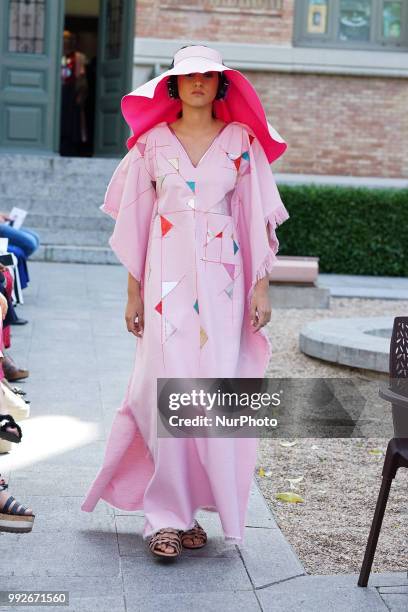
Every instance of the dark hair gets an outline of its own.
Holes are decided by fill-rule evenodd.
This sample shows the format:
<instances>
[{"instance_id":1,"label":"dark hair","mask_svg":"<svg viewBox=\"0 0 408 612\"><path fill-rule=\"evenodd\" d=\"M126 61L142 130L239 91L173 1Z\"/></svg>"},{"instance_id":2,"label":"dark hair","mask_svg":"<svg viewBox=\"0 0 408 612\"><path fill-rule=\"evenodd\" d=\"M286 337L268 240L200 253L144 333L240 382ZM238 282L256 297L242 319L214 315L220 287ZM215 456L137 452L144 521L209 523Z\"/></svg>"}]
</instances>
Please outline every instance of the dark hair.
<instances>
[{"instance_id":1,"label":"dark hair","mask_svg":"<svg viewBox=\"0 0 408 612\"><path fill-rule=\"evenodd\" d=\"M219 77L218 88L216 94L215 99L223 99L226 97L226 93L229 82L227 78L223 72L219 72ZM177 80L177 75L171 75L167 81L167 85L169 96L175 99L179 99L178 85Z\"/></svg>"},{"instance_id":2,"label":"dark hair","mask_svg":"<svg viewBox=\"0 0 408 612\"><path fill-rule=\"evenodd\" d=\"M215 99L225 99L229 82L224 72L219 72L218 87L216 94ZM177 80L177 75L171 75L167 80L167 87L169 96L174 99L179 99L178 85ZM178 50L191 46L199 46L197 45L185 45ZM170 68L174 68L174 58L170 67ZM181 116L181 110L178 116ZM201 46L208 46L206 45L198 45Z\"/></svg>"}]
</instances>

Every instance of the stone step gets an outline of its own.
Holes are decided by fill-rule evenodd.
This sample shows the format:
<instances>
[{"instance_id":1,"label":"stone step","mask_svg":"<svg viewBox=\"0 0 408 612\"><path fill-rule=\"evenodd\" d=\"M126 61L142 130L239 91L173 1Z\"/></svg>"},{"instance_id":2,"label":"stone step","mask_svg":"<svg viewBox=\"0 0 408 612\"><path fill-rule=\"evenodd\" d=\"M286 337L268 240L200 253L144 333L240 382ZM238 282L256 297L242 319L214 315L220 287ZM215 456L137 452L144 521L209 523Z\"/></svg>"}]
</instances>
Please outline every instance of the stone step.
<instances>
[{"instance_id":1,"label":"stone step","mask_svg":"<svg viewBox=\"0 0 408 612\"><path fill-rule=\"evenodd\" d=\"M25 221L26 226L33 229L37 228L40 234L44 229L59 230L63 230L67 229L81 231L91 231L112 232L114 224L112 219L98 210L97 216L73 215L55 215L37 214L29 211Z\"/></svg>"},{"instance_id":2,"label":"stone step","mask_svg":"<svg viewBox=\"0 0 408 612\"><path fill-rule=\"evenodd\" d=\"M111 264L115 265L120 264L110 247L85 246L67 245L60 245L50 244L48 245L42 245L30 258L30 260L66 263L79 263L102 264Z\"/></svg>"},{"instance_id":3,"label":"stone step","mask_svg":"<svg viewBox=\"0 0 408 612\"><path fill-rule=\"evenodd\" d=\"M88 177L87 181L81 183L76 179L64 184L60 181L54 180L50 181L40 180L34 183L29 181L14 180L10 180L0 185L0 197L10 197L22 199L53 198L63 199L65 196L69 196L71 200L87 198L103 200L108 181L95 181L93 177Z\"/></svg>"},{"instance_id":4,"label":"stone step","mask_svg":"<svg viewBox=\"0 0 408 612\"><path fill-rule=\"evenodd\" d=\"M37 170L33 169L19 170L4 170L4 167L0 171L0 185L8 183L9 179L27 183L35 184L43 181L63 183L68 185L73 181L78 181L82 184L86 184L91 178L96 183L109 181L113 173L114 168L103 171L96 169L89 168L89 172L57 172L50 170Z\"/></svg>"},{"instance_id":5,"label":"stone step","mask_svg":"<svg viewBox=\"0 0 408 612\"><path fill-rule=\"evenodd\" d=\"M89 158L67 157L42 155L2 154L0 156L0 175L6 176L10 172L30 172L34 171L39 172L54 173L54 175L63 175L68 176L74 174L86 175L93 174L110 175L120 162L120 158Z\"/></svg>"},{"instance_id":6,"label":"stone step","mask_svg":"<svg viewBox=\"0 0 408 612\"><path fill-rule=\"evenodd\" d=\"M0 194L2 198L12 198L36 200L53 198L74 200L84 198L101 201L114 171L121 159L89 158L68 158L57 156L1 155L0 156Z\"/></svg>"},{"instance_id":7,"label":"stone step","mask_svg":"<svg viewBox=\"0 0 408 612\"><path fill-rule=\"evenodd\" d=\"M15 206L28 210L25 225L39 233L41 246L31 259L59 262L114 264L119 262L107 243L114 226L113 220L99 210L103 202L107 186L120 159L74 158L61 157L57 155L0 155L0 211L8 211Z\"/></svg>"},{"instance_id":8,"label":"stone step","mask_svg":"<svg viewBox=\"0 0 408 612\"><path fill-rule=\"evenodd\" d=\"M1 197L0 200L1 203L0 210L5 211L9 211L15 206L23 208L31 214L66 216L72 216L76 217L81 216L95 217L106 216L99 209L103 201L103 197L91 198L87 196L80 199L62 199L52 198L26 199L10 197Z\"/></svg>"},{"instance_id":9,"label":"stone step","mask_svg":"<svg viewBox=\"0 0 408 612\"><path fill-rule=\"evenodd\" d=\"M112 232L113 231L95 230L71 229L39 228L30 226L30 229L32 229L38 233L42 245L59 245L63 246L67 245L78 246L87 246L91 247L95 246L102 247L108 247L108 239Z\"/></svg>"}]
</instances>

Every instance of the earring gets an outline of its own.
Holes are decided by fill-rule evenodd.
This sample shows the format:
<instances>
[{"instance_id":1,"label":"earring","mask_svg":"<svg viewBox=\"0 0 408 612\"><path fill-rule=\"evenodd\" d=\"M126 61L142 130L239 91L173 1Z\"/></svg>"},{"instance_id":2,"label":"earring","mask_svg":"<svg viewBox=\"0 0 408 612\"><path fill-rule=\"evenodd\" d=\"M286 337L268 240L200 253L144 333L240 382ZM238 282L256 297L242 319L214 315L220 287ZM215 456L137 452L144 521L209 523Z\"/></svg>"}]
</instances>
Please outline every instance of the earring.
<instances>
[{"instance_id":1,"label":"earring","mask_svg":"<svg viewBox=\"0 0 408 612\"><path fill-rule=\"evenodd\" d=\"M220 99L223 100L225 99L227 95L227 91L229 84L229 82L228 81L224 81L221 85L217 94L216 99Z\"/></svg>"},{"instance_id":2,"label":"earring","mask_svg":"<svg viewBox=\"0 0 408 612\"><path fill-rule=\"evenodd\" d=\"M178 97L178 92L177 87L173 82L171 78L170 77L167 81L167 85L168 93L170 98L177 99Z\"/></svg>"}]
</instances>

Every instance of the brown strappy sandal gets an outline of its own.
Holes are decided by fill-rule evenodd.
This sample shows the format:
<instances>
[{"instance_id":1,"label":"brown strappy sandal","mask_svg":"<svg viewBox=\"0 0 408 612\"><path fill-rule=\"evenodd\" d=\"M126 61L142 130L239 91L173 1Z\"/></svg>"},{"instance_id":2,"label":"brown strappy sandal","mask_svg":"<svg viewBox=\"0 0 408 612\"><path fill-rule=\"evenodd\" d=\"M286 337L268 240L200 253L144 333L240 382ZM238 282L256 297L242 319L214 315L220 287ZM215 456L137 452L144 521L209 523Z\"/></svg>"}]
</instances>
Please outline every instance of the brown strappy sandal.
<instances>
[{"instance_id":1,"label":"brown strappy sandal","mask_svg":"<svg viewBox=\"0 0 408 612\"><path fill-rule=\"evenodd\" d=\"M182 532L181 537L182 547L190 549L197 549L203 547L207 542L207 535L204 530L196 520L193 528L189 530Z\"/></svg>"},{"instance_id":2,"label":"brown strappy sandal","mask_svg":"<svg viewBox=\"0 0 408 612\"><path fill-rule=\"evenodd\" d=\"M149 549L155 556L164 557L169 557L173 558L178 557L182 550L181 535L181 531L173 528L162 528L155 533L150 540L149 545ZM170 546L173 550L167 553L165 549Z\"/></svg>"}]
</instances>

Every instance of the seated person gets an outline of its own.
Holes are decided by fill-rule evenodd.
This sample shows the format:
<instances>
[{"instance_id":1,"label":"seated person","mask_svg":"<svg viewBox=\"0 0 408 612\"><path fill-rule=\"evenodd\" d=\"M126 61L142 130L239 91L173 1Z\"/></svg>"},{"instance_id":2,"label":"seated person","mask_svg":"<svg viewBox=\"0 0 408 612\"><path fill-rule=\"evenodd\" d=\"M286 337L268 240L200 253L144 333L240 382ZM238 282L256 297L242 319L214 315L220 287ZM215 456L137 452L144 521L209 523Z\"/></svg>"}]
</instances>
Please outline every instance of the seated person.
<instances>
[{"instance_id":1,"label":"seated person","mask_svg":"<svg viewBox=\"0 0 408 612\"><path fill-rule=\"evenodd\" d=\"M16 256L18 260L18 267L20 278L21 288L24 289L27 285L29 281L29 277L27 264L27 260L38 248L40 244L39 236L33 231L26 228L21 228L17 229L7 224L9 218L6 212L0 212L0 238L7 238L9 242L8 245L8 251Z\"/></svg>"},{"instance_id":2,"label":"seated person","mask_svg":"<svg viewBox=\"0 0 408 612\"><path fill-rule=\"evenodd\" d=\"M16 320L26 322L23 320L19 320L14 310L11 298L12 284L12 278L9 270L0 264L0 305L1 317L0 326L1 330L0 341L0 351L3 352L5 348L9 348L11 344L10 327ZM13 382L29 376L28 370L17 367L9 355L3 353L0 358L0 381L4 378L10 382Z\"/></svg>"}]
</instances>

